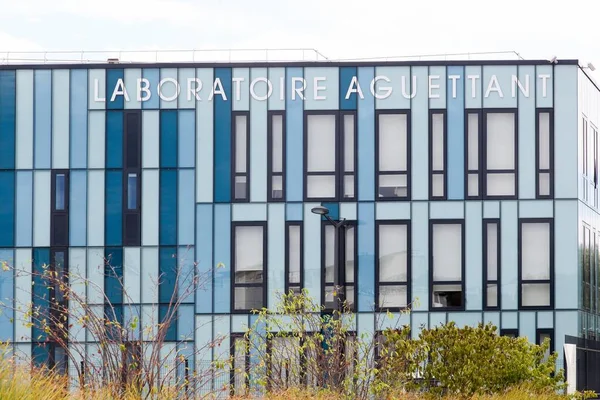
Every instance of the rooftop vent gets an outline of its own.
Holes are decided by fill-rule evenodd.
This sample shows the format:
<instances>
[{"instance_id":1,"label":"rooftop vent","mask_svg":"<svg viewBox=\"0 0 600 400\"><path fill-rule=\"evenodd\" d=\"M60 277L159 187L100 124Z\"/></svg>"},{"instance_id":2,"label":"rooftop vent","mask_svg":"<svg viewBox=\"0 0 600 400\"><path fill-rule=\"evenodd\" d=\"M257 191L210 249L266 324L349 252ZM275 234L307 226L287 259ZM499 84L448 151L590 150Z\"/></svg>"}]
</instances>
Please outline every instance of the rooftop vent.
<instances>
[{"instance_id":1,"label":"rooftop vent","mask_svg":"<svg viewBox=\"0 0 600 400\"><path fill-rule=\"evenodd\" d=\"M118 64L119 62L119 58L108 58L107 61L110 64Z\"/></svg>"}]
</instances>

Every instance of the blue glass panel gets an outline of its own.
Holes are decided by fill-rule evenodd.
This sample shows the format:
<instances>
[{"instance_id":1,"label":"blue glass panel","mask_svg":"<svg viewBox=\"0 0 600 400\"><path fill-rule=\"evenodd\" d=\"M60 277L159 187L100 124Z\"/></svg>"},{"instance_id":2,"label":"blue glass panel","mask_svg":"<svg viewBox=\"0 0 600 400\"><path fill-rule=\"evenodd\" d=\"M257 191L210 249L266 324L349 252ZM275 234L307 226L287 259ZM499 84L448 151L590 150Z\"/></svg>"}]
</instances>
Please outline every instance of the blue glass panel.
<instances>
[{"instance_id":1,"label":"blue glass panel","mask_svg":"<svg viewBox=\"0 0 600 400\"><path fill-rule=\"evenodd\" d=\"M375 268L375 208L373 203L359 203L358 208L358 280L358 312L365 312L372 311L374 304L375 282L375 276L374 272Z\"/></svg>"},{"instance_id":2,"label":"blue glass panel","mask_svg":"<svg viewBox=\"0 0 600 400\"><path fill-rule=\"evenodd\" d=\"M231 206L227 204L214 205L214 256L213 265L215 266L214 273L214 313L229 313L231 307L230 300L231 287L230 289L231 269L230 261L231 257Z\"/></svg>"},{"instance_id":3,"label":"blue glass panel","mask_svg":"<svg viewBox=\"0 0 600 400\"><path fill-rule=\"evenodd\" d=\"M183 168L188 167L193 168L195 165L196 150L195 141L195 110L180 110L179 113L178 129L179 163L179 167Z\"/></svg>"},{"instance_id":4,"label":"blue glass panel","mask_svg":"<svg viewBox=\"0 0 600 400\"><path fill-rule=\"evenodd\" d=\"M70 185L69 210L69 224L70 246L85 246L87 243L87 172L83 170L72 170L70 173Z\"/></svg>"},{"instance_id":5,"label":"blue glass panel","mask_svg":"<svg viewBox=\"0 0 600 400\"><path fill-rule=\"evenodd\" d=\"M286 196L288 201L303 201L303 146L303 100L297 95L293 98L292 77L303 78L303 68L286 68L286 87L291 89L286 93L286 190ZM298 81L295 86L298 87Z\"/></svg>"},{"instance_id":6,"label":"blue glass panel","mask_svg":"<svg viewBox=\"0 0 600 400\"><path fill-rule=\"evenodd\" d=\"M160 282L159 289L159 303L166 304L172 303L171 302L176 289L177 277L177 249L174 247L161 247L159 251L159 278Z\"/></svg>"},{"instance_id":7,"label":"blue glass panel","mask_svg":"<svg viewBox=\"0 0 600 400\"><path fill-rule=\"evenodd\" d=\"M194 245L194 212L195 208L194 189L195 189L194 182L195 178L194 174L194 170L190 169L183 170L179 170L178 195L178 235L177 239L179 245Z\"/></svg>"},{"instance_id":8,"label":"blue glass panel","mask_svg":"<svg viewBox=\"0 0 600 400\"><path fill-rule=\"evenodd\" d=\"M218 94L214 96L214 162L215 168L214 172L215 198L215 202L229 202L231 198L231 82L232 72L230 68L215 68L215 81L219 78L226 96L227 100L224 100L222 96Z\"/></svg>"},{"instance_id":9,"label":"blue glass panel","mask_svg":"<svg viewBox=\"0 0 600 400\"><path fill-rule=\"evenodd\" d=\"M43 278L45 267L49 264L50 256L50 250L47 248L33 248L33 260L32 271L33 275L32 279L33 283L32 290L32 300L34 307L39 307L40 319L41 321L44 317L49 318L49 294ZM34 341L43 341L46 339L46 335L43 329L34 321L34 324L32 328L32 337Z\"/></svg>"},{"instance_id":10,"label":"blue glass panel","mask_svg":"<svg viewBox=\"0 0 600 400\"><path fill-rule=\"evenodd\" d=\"M34 109L34 168L50 168L51 164L51 138L52 116L51 108L52 98L52 79L50 70L36 70L34 76L34 88L35 92Z\"/></svg>"},{"instance_id":11,"label":"blue glass panel","mask_svg":"<svg viewBox=\"0 0 600 400\"><path fill-rule=\"evenodd\" d=\"M106 168L122 168L123 154L123 112L120 111L106 112Z\"/></svg>"},{"instance_id":12,"label":"blue glass panel","mask_svg":"<svg viewBox=\"0 0 600 400\"><path fill-rule=\"evenodd\" d=\"M373 201L375 194L375 138L375 100L369 90L363 90L365 98L358 101L358 119L357 123L358 133L358 145L357 149L358 157L358 199L362 201ZM358 69L358 79L362 88L368 88L371 82L374 78L374 68L370 67L362 67Z\"/></svg>"},{"instance_id":13,"label":"blue glass panel","mask_svg":"<svg viewBox=\"0 0 600 400\"><path fill-rule=\"evenodd\" d=\"M447 185L447 195L448 199L464 199L464 101L464 68L457 66L450 66L448 69L447 112L447 166L448 170ZM453 83L456 82L455 89Z\"/></svg>"},{"instance_id":14,"label":"blue glass panel","mask_svg":"<svg viewBox=\"0 0 600 400\"><path fill-rule=\"evenodd\" d=\"M14 297L14 288L13 269L4 270L3 267L0 271L0 304L12 304ZM13 323L14 311L9 307L3 307L0 316L0 340L6 341L8 340L13 341ZM5 262L10 266L14 266L13 249L9 250L0 250L0 262Z\"/></svg>"},{"instance_id":15,"label":"blue glass panel","mask_svg":"<svg viewBox=\"0 0 600 400\"><path fill-rule=\"evenodd\" d=\"M160 245L177 245L177 170L160 170L159 199L159 241Z\"/></svg>"},{"instance_id":16,"label":"blue glass panel","mask_svg":"<svg viewBox=\"0 0 600 400\"><path fill-rule=\"evenodd\" d=\"M56 180L55 185L55 210L65 210L65 174L57 174L55 177Z\"/></svg>"},{"instance_id":17,"label":"blue glass panel","mask_svg":"<svg viewBox=\"0 0 600 400\"><path fill-rule=\"evenodd\" d=\"M105 267L104 290L106 295L110 303L114 305L123 303L123 292L122 288L123 270L123 252L122 248L105 248L105 257L106 263Z\"/></svg>"},{"instance_id":18,"label":"blue glass panel","mask_svg":"<svg viewBox=\"0 0 600 400\"><path fill-rule=\"evenodd\" d=\"M13 247L14 243L14 231L15 209L15 171L1 171L0 176L0 247Z\"/></svg>"},{"instance_id":19,"label":"blue glass panel","mask_svg":"<svg viewBox=\"0 0 600 400\"><path fill-rule=\"evenodd\" d=\"M34 366L39 367L46 365L48 365L50 354L49 345L42 343L32 343L32 362Z\"/></svg>"},{"instance_id":20,"label":"blue glass panel","mask_svg":"<svg viewBox=\"0 0 600 400\"><path fill-rule=\"evenodd\" d=\"M127 208L130 210L135 210L137 207L137 196L138 198L137 187L138 175L134 173L128 174L127 187Z\"/></svg>"},{"instance_id":21,"label":"blue glass panel","mask_svg":"<svg viewBox=\"0 0 600 400\"><path fill-rule=\"evenodd\" d=\"M124 69L107 69L106 72L106 109L124 109L124 95L116 95L112 102L111 99L120 80L120 89L123 90L124 88Z\"/></svg>"},{"instance_id":22,"label":"blue glass panel","mask_svg":"<svg viewBox=\"0 0 600 400\"><path fill-rule=\"evenodd\" d=\"M177 341L177 325L176 316L172 316L166 332L164 340L167 341ZM169 315L169 305L159 305L159 319L160 323L165 323Z\"/></svg>"},{"instance_id":23,"label":"blue glass panel","mask_svg":"<svg viewBox=\"0 0 600 400\"><path fill-rule=\"evenodd\" d=\"M332 219L337 220L339 220L340 216L339 209L339 203L330 203L326 202L321 204L329 210L329 215ZM323 215L322 220L326 220L326 219Z\"/></svg>"},{"instance_id":24,"label":"blue glass panel","mask_svg":"<svg viewBox=\"0 0 600 400\"><path fill-rule=\"evenodd\" d=\"M178 340L194 340L194 310L193 306L182 305L178 310L177 332L178 336Z\"/></svg>"},{"instance_id":25,"label":"blue glass panel","mask_svg":"<svg viewBox=\"0 0 600 400\"><path fill-rule=\"evenodd\" d=\"M105 227L105 244L109 246L117 246L122 244L122 171L106 171L105 181L106 181Z\"/></svg>"},{"instance_id":26,"label":"blue glass panel","mask_svg":"<svg viewBox=\"0 0 600 400\"><path fill-rule=\"evenodd\" d=\"M88 82L87 69L71 69L70 94L70 162L71 168L87 168L87 123L88 111L87 107L88 95Z\"/></svg>"},{"instance_id":27,"label":"blue glass panel","mask_svg":"<svg viewBox=\"0 0 600 400\"><path fill-rule=\"evenodd\" d=\"M160 168L177 168L177 110L160 111Z\"/></svg>"},{"instance_id":28,"label":"blue glass panel","mask_svg":"<svg viewBox=\"0 0 600 400\"><path fill-rule=\"evenodd\" d=\"M156 92L157 87L160 79L160 70L157 68L152 68L150 69L143 69L142 74L144 79L148 80L148 86L150 93L150 98L142 102L142 109L159 109L160 99ZM141 93L143 99L149 95ZM143 83L143 87L145 87L146 83Z\"/></svg>"},{"instance_id":29,"label":"blue glass panel","mask_svg":"<svg viewBox=\"0 0 600 400\"><path fill-rule=\"evenodd\" d=\"M5 71L0 71L0 168L5 169L15 169L15 134L16 112L16 71L7 70Z\"/></svg>"},{"instance_id":30,"label":"blue glass panel","mask_svg":"<svg viewBox=\"0 0 600 400\"><path fill-rule=\"evenodd\" d=\"M16 188L17 192L16 203L16 247L26 247L32 245L33 225L33 172L29 171L18 171L16 180L17 178Z\"/></svg>"},{"instance_id":31,"label":"blue glass panel","mask_svg":"<svg viewBox=\"0 0 600 400\"><path fill-rule=\"evenodd\" d=\"M352 81L353 77L357 76L357 67L340 67L340 78L339 95L340 109L345 110L356 110L357 106L357 93L351 93L348 99L346 99L346 94L349 88Z\"/></svg>"},{"instance_id":32,"label":"blue glass panel","mask_svg":"<svg viewBox=\"0 0 600 400\"><path fill-rule=\"evenodd\" d=\"M213 206L209 204L196 204L196 243L195 248L196 254L195 259L198 263L197 268L199 277L199 281L196 293L196 313L209 314L212 312L213 276Z\"/></svg>"}]
</instances>

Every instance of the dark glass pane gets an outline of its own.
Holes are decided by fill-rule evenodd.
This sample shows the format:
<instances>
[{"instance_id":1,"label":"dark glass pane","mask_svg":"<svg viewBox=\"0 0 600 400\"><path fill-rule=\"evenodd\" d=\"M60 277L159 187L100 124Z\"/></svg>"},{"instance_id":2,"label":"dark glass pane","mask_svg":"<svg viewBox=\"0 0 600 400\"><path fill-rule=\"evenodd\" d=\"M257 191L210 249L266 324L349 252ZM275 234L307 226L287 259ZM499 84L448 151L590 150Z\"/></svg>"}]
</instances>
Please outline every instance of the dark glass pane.
<instances>
[{"instance_id":1,"label":"dark glass pane","mask_svg":"<svg viewBox=\"0 0 600 400\"><path fill-rule=\"evenodd\" d=\"M139 160L139 140L140 126L137 113L129 113L126 117L126 135L127 141L126 156L127 158L125 163L126 167L131 168L138 168L140 163Z\"/></svg>"},{"instance_id":2,"label":"dark glass pane","mask_svg":"<svg viewBox=\"0 0 600 400\"><path fill-rule=\"evenodd\" d=\"M53 239L52 244L55 246L68 246L68 216L65 214L52 215L52 228L53 232L52 239Z\"/></svg>"},{"instance_id":3,"label":"dark glass pane","mask_svg":"<svg viewBox=\"0 0 600 400\"><path fill-rule=\"evenodd\" d=\"M127 207L129 210L133 210L137 209L137 196L138 198L137 189L137 181L138 179L137 174L133 174L129 173L128 176L128 187L127 185L128 195Z\"/></svg>"},{"instance_id":4,"label":"dark glass pane","mask_svg":"<svg viewBox=\"0 0 600 400\"><path fill-rule=\"evenodd\" d=\"M55 193L55 209L60 211L61 210L65 210L65 174L57 174L55 180L56 178Z\"/></svg>"}]
</instances>

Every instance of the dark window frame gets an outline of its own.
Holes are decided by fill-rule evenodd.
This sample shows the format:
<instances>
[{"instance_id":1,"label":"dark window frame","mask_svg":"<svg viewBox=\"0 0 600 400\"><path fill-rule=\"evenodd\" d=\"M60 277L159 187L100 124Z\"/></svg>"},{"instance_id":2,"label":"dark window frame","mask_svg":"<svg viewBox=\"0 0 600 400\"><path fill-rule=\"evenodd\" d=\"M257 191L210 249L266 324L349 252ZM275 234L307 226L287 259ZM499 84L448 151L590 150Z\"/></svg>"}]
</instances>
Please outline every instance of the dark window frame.
<instances>
[{"instance_id":1,"label":"dark window frame","mask_svg":"<svg viewBox=\"0 0 600 400\"><path fill-rule=\"evenodd\" d=\"M286 112L283 110L274 110L268 111L267 132L267 192L268 202L286 202L286 147L287 143L286 138ZM273 117L280 116L282 119L282 172L273 172ZM282 182L282 196L278 198L273 197L273 178L276 176L281 176Z\"/></svg>"},{"instance_id":2,"label":"dark window frame","mask_svg":"<svg viewBox=\"0 0 600 400\"><path fill-rule=\"evenodd\" d=\"M500 336L511 336L515 338L517 338L519 337L519 333L518 329L506 328L502 328L504 329L500 329Z\"/></svg>"},{"instance_id":3,"label":"dark window frame","mask_svg":"<svg viewBox=\"0 0 600 400\"><path fill-rule=\"evenodd\" d=\"M589 184L588 179L589 174L588 167L588 145L589 147L588 138L588 119L584 114L582 117L582 145L583 149L582 158L582 164L583 168L582 173L584 183L583 186L583 199L586 203L589 199L588 194L588 188Z\"/></svg>"},{"instance_id":4,"label":"dark window frame","mask_svg":"<svg viewBox=\"0 0 600 400\"><path fill-rule=\"evenodd\" d=\"M285 277L285 292L286 296L290 291L290 287L295 287L299 286L301 291L304 287L304 240L303 236L304 232L303 221L286 221L285 228L285 265L284 269ZM289 230L291 226L295 226L299 227L300 233L300 273L299 284L291 284L290 281L289 261L290 259L290 235Z\"/></svg>"},{"instance_id":5,"label":"dark window frame","mask_svg":"<svg viewBox=\"0 0 600 400\"><path fill-rule=\"evenodd\" d=\"M358 197L358 145L358 120L356 111L344 110L340 112L339 122L340 124L338 152L341 155L338 166L340 175L338 178L338 200L341 202L347 202L356 201ZM345 148L345 116L353 116L353 130L352 134L353 142L353 170L348 172L345 171L345 163L346 159ZM345 197L345 182L344 178L347 176L353 176L353 196Z\"/></svg>"},{"instance_id":6,"label":"dark window frame","mask_svg":"<svg viewBox=\"0 0 600 400\"><path fill-rule=\"evenodd\" d=\"M581 307L584 311L591 312L593 311L593 293L595 290L593 283L594 266L592 260L594 244L592 240L595 234L591 226L583 222L582 240L583 244L581 264L582 281L581 284ZM587 268L590 275L586 277L586 255L588 264ZM586 290L587 288L587 298L586 300Z\"/></svg>"},{"instance_id":7,"label":"dark window frame","mask_svg":"<svg viewBox=\"0 0 600 400\"><path fill-rule=\"evenodd\" d=\"M375 185L374 192L376 201L411 201L412 191L411 192L412 156L411 146L412 138L412 133L411 110L401 109L388 109L384 110L375 110L375 167ZM379 144L380 140L379 129L380 124L379 119L380 115L385 115L388 114L402 114L406 115L407 127L407 166L406 171L380 171L379 166ZM407 193L405 197L388 197L390 196L379 197L380 177L383 175L393 175L406 176L407 181Z\"/></svg>"},{"instance_id":8,"label":"dark window frame","mask_svg":"<svg viewBox=\"0 0 600 400\"><path fill-rule=\"evenodd\" d=\"M447 118L447 113L446 109L429 109L429 141L428 145L429 149L429 200L447 200L448 190L447 182L448 172L448 141ZM433 170L433 117L437 114L441 114L443 123L443 170ZM439 196L433 196L434 178L435 175L442 175L443 179L443 195Z\"/></svg>"},{"instance_id":9,"label":"dark window frame","mask_svg":"<svg viewBox=\"0 0 600 400\"><path fill-rule=\"evenodd\" d=\"M243 333L230 333L230 356L232 360L232 367L230 370L230 395L234 397L236 392L235 383L235 377L236 373L235 366L236 341L239 339L245 342L246 347L245 358L245 368L244 372L245 376L244 380L245 382L245 389L246 395L249 390L250 380L249 382L250 362L250 345L248 340Z\"/></svg>"},{"instance_id":10,"label":"dark window frame","mask_svg":"<svg viewBox=\"0 0 600 400\"><path fill-rule=\"evenodd\" d=\"M70 170L66 169L53 169L51 172L51 216L50 221L51 243L51 247L64 247L69 246L70 242L69 231L69 227L70 223L69 219L70 201ZM64 175L64 207L61 211L56 208L56 180L58 175ZM56 227L55 217L63 217L60 219L64 219L65 240L63 241L58 240L56 233Z\"/></svg>"},{"instance_id":11,"label":"dark window frame","mask_svg":"<svg viewBox=\"0 0 600 400\"><path fill-rule=\"evenodd\" d=\"M465 172L464 177L464 196L466 200L483 199L482 175L483 176L482 172L483 168L482 163L482 153L483 149L482 145L483 127L483 109L466 109L464 116L464 168ZM478 164L477 169L469 169L468 161L469 147L469 126L468 122L470 114L477 115L478 120L477 121L478 130L477 141L477 158ZM476 175L477 177L478 190L476 195L469 195L469 175Z\"/></svg>"},{"instance_id":12,"label":"dark window frame","mask_svg":"<svg viewBox=\"0 0 600 400\"><path fill-rule=\"evenodd\" d=\"M555 338L554 329L550 328L540 328L536 329L536 342L537 346L542 344L541 337L543 335L549 335L550 337L550 344L549 351L551 355L555 350L555 344L554 346Z\"/></svg>"},{"instance_id":13,"label":"dark window frame","mask_svg":"<svg viewBox=\"0 0 600 400\"><path fill-rule=\"evenodd\" d=\"M231 203L246 203L250 202L250 178L251 180L250 171L250 111L232 111L231 116L231 156ZM246 118L246 173L237 173L236 170L237 125L236 120L238 116L242 116ZM245 177L246 179L245 198L236 198L235 194L236 178Z\"/></svg>"},{"instance_id":14,"label":"dark window frame","mask_svg":"<svg viewBox=\"0 0 600 400\"><path fill-rule=\"evenodd\" d=\"M128 110L123 113L123 159L122 163L123 167L122 192L122 241L124 246L141 246L141 240L142 182L142 117L141 110ZM135 145L134 150L136 163L129 159L130 153L129 144L130 136L128 119L133 116L136 120L137 130L134 137ZM129 209L129 174L136 174L136 205L134 209ZM129 229L133 229L136 237L131 237L128 233ZM132 228L129 224L130 220L134 225Z\"/></svg>"},{"instance_id":15,"label":"dark window frame","mask_svg":"<svg viewBox=\"0 0 600 400\"><path fill-rule=\"evenodd\" d=\"M555 275L554 270L555 264L553 246L554 248L554 222L553 218L520 218L518 221L518 283L518 310L539 310L541 311L554 309L555 299L554 289L555 285ZM548 223L549 225L550 245L549 264L549 280L523 280L522 277L523 268L522 261L522 249L523 245L522 240L522 225L528 223ZM549 284L549 295L550 301L548 306L523 306L522 303L523 298L522 293L522 288L524 284Z\"/></svg>"},{"instance_id":16,"label":"dark window frame","mask_svg":"<svg viewBox=\"0 0 600 400\"><path fill-rule=\"evenodd\" d=\"M235 309L235 287L262 287L262 307L267 307L268 301L268 227L266 221L233 221L231 224L231 248L230 252L231 262L230 297L231 307L230 314L248 314L252 309ZM263 230L263 270L262 283L235 283L235 277L236 265L235 261L236 241L236 227L261 227Z\"/></svg>"},{"instance_id":17,"label":"dark window frame","mask_svg":"<svg viewBox=\"0 0 600 400\"><path fill-rule=\"evenodd\" d=\"M465 252L466 246L465 219L431 219L429 222L429 267L429 289L428 298L429 310L434 311L462 311L466 310L466 256ZM460 225L461 229L461 281L434 281L433 236L433 231L434 225ZM456 285L460 283L461 289L461 306L433 307L433 287L437 285Z\"/></svg>"},{"instance_id":18,"label":"dark window frame","mask_svg":"<svg viewBox=\"0 0 600 400\"><path fill-rule=\"evenodd\" d=\"M489 218L483 219L483 246L482 251L483 256L482 260L483 270L483 310L501 310L501 287L502 283L501 272L501 242L502 244L501 235L501 224L499 218ZM488 280L488 270L487 266L488 256L488 224L496 224L497 228L497 274L497 280ZM489 306L487 302L487 284L495 284L497 288L497 306Z\"/></svg>"},{"instance_id":19,"label":"dark window frame","mask_svg":"<svg viewBox=\"0 0 600 400\"><path fill-rule=\"evenodd\" d=\"M536 175L535 179L536 191L536 199L549 199L554 198L554 108L538 108L536 111L535 133L536 131L535 144L535 157ZM539 125L540 115L545 113L549 114L549 169L541 169L540 166L540 123ZM549 195L542 195L540 192L540 175L546 172L549 176Z\"/></svg>"},{"instance_id":20,"label":"dark window frame","mask_svg":"<svg viewBox=\"0 0 600 400\"><path fill-rule=\"evenodd\" d=\"M412 297L412 287L411 283L412 273L412 251L411 242L412 238L411 231L411 220L377 220L375 228L375 310L380 311L399 312L410 308ZM380 268L379 261L379 246L380 236L379 227L383 225L403 225L407 227L407 281L405 282L396 281L392 282L380 282L379 277ZM407 307L381 307L379 303L380 286L400 286L402 285L407 287Z\"/></svg>"}]
</instances>

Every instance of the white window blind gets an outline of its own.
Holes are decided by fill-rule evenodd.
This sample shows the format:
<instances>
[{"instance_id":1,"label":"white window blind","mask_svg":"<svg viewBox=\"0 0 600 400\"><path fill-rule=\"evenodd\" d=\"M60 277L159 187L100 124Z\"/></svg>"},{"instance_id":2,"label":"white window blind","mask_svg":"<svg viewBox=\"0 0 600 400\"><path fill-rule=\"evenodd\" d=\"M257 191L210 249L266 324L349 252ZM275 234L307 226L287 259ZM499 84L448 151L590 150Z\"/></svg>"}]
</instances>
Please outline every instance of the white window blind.
<instances>
[{"instance_id":1,"label":"white window blind","mask_svg":"<svg viewBox=\"0 0 600 400\"><path fill-rule=\"evenodd\" d=\"M458 281L462 280L462 234L461 225L457 224L433 224L433 277L434 281Z\"/></svg>"}]
</instances>

